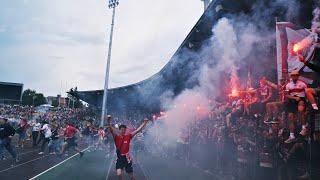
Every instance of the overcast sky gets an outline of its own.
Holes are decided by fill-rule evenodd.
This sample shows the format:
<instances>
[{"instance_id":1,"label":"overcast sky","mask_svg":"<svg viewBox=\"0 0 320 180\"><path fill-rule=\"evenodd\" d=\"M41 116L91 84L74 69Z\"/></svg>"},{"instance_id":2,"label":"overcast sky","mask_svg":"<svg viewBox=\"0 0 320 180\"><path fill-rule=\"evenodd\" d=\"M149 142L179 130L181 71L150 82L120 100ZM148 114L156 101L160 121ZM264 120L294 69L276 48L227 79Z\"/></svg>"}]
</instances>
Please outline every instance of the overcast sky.
<instances>
[{"instance_id":1,"label":"overcast sky","mask_svg":"<svg viewBox=\"0 0 320 180\"><path fill-rule=\"evenodd\" d=\"M67 90L72 87L78 86L78 90L87 90L102 89L104 85L104 78L111 18L111 11L107 7L107 0L0 0L0 81L23 83L26 88L34 89L47 95L56 95ZM117 87L134 83L147 78L157 72L165 65L195 24L203 12L203 3L199 0L120 0L120 4L117 9L112 59L111 63L110 82L110 87Z\"/></svg>"}]
</instances>

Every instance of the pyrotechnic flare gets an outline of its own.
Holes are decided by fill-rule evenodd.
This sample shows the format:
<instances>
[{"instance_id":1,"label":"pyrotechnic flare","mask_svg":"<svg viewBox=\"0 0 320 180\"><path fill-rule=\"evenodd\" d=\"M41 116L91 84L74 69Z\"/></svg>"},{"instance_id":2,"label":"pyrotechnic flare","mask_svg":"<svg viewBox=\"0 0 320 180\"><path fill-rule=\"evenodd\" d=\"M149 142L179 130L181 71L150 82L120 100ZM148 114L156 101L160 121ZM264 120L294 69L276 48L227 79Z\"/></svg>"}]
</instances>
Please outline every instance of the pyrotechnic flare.
<instances>
[{"instance_id":1,"label":"pyrotechnic flare","mask_svg":"<svg viewBox=\"0 0 320 180\"><path fill-rule=\"evenodd\" d=\"M299 42L295 43L292 48L292 52L295 54L299 54L306 49L307 49L313 45L311 44L314 44L315 43L317 38L317 34L313 33L310 34L310 35L303 39Z\"/></svg>"},{"instance_id":2,"label":"pyrotechnic flare","mask_svg":"<svg viewBox=\"0 0 320 180\"><path fill-rule=\"evenodd\" d=\"M311 33L306 37L299 42L293 45L292 52L295 54L299 54L306 49L310 47L315 43L318 42L318 35L320 31L320 10L318 7L313 11L313 15L314 17L312 21Z\"/></svg>"},{"instance_id":3,"label":"pyrotechnic flare","mask_svg":"<svg viewBox=\"0 0 320 180\"><path fill-rule=\"evenodd\" d=\"M298 44L294 44L293 48L293 52L296 54L301 50L301 46Z\"/></svg>"},{"instance_id":4,"label":"pyrotechnic flare","mask_svg":"<svg viewBox=\"0 0 320 180\"><path fill-rule=\"evenodd\" d=\"M232 93L228 95L231 97L238 97L239 95L239 93L237 89L234 89L230 92Z\"/></svg>"}]
</instances>

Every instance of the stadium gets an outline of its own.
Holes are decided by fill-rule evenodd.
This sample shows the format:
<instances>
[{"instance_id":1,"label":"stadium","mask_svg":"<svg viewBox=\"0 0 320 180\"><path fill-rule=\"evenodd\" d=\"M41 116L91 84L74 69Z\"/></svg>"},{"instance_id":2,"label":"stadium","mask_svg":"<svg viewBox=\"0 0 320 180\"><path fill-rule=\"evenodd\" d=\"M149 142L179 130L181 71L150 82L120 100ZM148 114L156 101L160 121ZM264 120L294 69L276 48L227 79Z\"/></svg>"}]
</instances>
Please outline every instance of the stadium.
<instances>
[{"instance_id":1,"label":"stadium","mask_svg":"<svg viewBox=\"0 0 320 180\"><path fill-rule=\"evenodd\" d=\"M130 108L135 107L135 111L141 109L142 112L155 113L161 110L159 97L167 91L172 91L175 97L186 89L191 89L199 84L197 77L202 65L207 64L214 65L214 55L201 55L203 48L213 35L212 28L222 17L232 17L236 14L248 14L248 22L250 17L255 11L251 5L255 1L213 1L182 43L173 56L161 71L146 80L130 85L109 90L109 95L108 108L111 112L115 112L120 109L130 110ZM271 80L276 80L277 67L275 47L273 45L268 53L260 55L265 59L258 61L254 65L258 67L263 67L270 64L270 69L265 70L265 72L254 72L253 77L258 77L264 74L269 74ZM102 107L102 102L103 90L94 90L92 91L85 91L69 92L74 96L88 103L97 107ZM310 13L298 18L297 24L302 27L309 27L313 15ZM275 12L268 12L280 20L285 18L285 9L275 9ZM312 12L312 5L305 3L301 11ZM275 25L270 22L265 22L266 28L275 29ZM246 72L250 67L247 65L242 67L242 72ZM239 74L246 78L247 74ZM267 19L270 21L274 21L274 19ZM157 97L153 96L157 93ZM250 64L251 62L246 63Z\"/></svg>"},{"instance_id":2,"label":"stadium","mask_svg":"<svg viewBox=\"0 0 320 180\"><path fill-rule=\"evenodd\" d=\"M318 106L319 102L319 60L320 10L319 4L311 0L289 2L278 0L218 0L208 1L204 0L205 11L165 66L158 72L145 80L126 86L108 89L84 90L80 87L69 89L67 106L36 108L34 102L29 106L22 105L23 84L9 83L0 83L0 175L1 179L153 179L186 179L231 180L308 179L315 180L320 178L320 119ZM109 5L114 11L120 2L111 0ZM13 126L13 132L8 135L1 130L9 127ZM88 105L75 108L74 102L84 102ZM102 107L106 96L106 108ZM69 106L72 99L74 106ZM101 117L105 110L107 115Z\"/></svg>"}]
</instances>

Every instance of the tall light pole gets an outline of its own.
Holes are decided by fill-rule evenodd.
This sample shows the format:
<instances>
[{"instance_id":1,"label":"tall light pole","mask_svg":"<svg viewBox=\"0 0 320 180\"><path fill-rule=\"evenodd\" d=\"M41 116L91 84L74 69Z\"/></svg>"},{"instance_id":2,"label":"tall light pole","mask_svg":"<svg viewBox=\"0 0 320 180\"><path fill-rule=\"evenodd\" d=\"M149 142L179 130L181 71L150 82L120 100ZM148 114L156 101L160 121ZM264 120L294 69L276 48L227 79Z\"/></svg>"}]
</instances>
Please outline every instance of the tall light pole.
<instances>
[{"instance_id":1,"label":"tall light pole","mask_svg":"<svg viewBox=\"0 0 320 180\"><path fill-rule=\"evenodd\" d=\"M107 62L106 72L105 77L105 82L103 98L102 110L101 117L100 127L103 127L104 125L105 117L107 113L107 100L108 92L109 74L110 67L111 53L112 47L113 33L115 14L115 10L116 8L119 4L119 0L109 0L109 4L108 6L110 10L111 8L113 12L112 15L112 19L110 36L108 53Z\"/></svg>"}]
</instances>

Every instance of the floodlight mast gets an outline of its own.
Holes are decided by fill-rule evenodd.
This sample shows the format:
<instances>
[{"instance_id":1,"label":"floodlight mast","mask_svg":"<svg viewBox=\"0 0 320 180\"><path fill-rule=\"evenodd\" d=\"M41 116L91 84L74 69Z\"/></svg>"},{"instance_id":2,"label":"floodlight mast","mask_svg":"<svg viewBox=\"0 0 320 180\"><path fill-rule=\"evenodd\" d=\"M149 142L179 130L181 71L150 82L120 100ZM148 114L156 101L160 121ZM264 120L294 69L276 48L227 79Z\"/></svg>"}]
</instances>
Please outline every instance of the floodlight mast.
<instances>
[{"instance_id":1,"label":"floodlight mast","mask_svg":"<svg viewBox=\"0 0 320 180\"><path fill-rule=\"evenodd\" d=\"M111 55L112 45L114 26L115 14L116 10L115 12L116 7L119 5L119 0L109 0L109 4L108 5L109 9L112 9L112 17L111 28L109 44L108 54L107 58L107 62L105 78L104 92L103 96L102 111L101 116L100 127L103 127L105 124L105 120L107 112L108 112L107 107L108 92L109 76L110 67Z\"/></svg>"}]
</instances>

